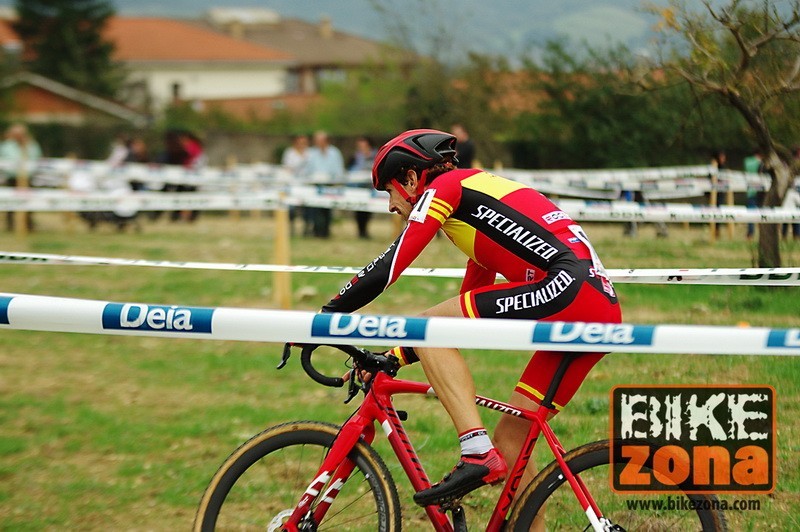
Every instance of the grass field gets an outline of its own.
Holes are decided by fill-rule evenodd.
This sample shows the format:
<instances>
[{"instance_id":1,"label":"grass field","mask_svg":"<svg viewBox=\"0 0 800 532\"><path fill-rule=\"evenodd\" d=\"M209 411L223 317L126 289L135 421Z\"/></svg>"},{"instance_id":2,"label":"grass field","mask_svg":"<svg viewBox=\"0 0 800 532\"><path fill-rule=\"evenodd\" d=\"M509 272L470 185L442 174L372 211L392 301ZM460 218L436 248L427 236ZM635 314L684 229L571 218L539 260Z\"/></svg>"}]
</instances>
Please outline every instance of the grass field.
<instances>
[{"instance_id":1,"label":"grass field","mask_svg":"<svg viewBox=\"0 0 800 532\"><path fill-rule=\"evenodd\" d=\"M0 334L0 530L184 530L190 527L198 500L217 467L237 445L266 426L296 418L340 422L352 411L341 391L321 388L305 378L296 360L280 373L275 368L281 353L278 345L249 343L9 331ZM602 360L570 405L553 425L567 447L607 437L608 391L616 384L768 384L776 387L778 402L778 489L770 496L749 496L761 501L761 511L728 514L733 530L800 529L800 359L781 357L615 354ZM0 250L152 259L252 263L272 262L273 225L270 217L245 217L237 222L227 217L204 215L195 225L145 222L142 234L120 234L106 227L90 234L78 221L55 215L37 215L38 230L23 241L7 233L0 234ZM259 273L104 267L1 265L0 291L106 300L205 306L272 307L272 275ZM800 327L800 288L617 285L626 321L633 323L677 323ZM754 250L737 227L738 240L709 243L707 227L672 226L669 239L656 239L653 228L643 227L637 240L623 239L620 225L586 224L585 229L608 268L677 267L751 267ZM292 241L293 263L360 266L382 251L392 237L392 224L383 216L374 220L370 242L355 239L355 223L344 214L333 228L334 238L325 241L297 238ZM438 478L455 462L458 443L442 409L435 401L408 399L398 405L411 413L407 428L432 478ZM378 313L413 314L457 292L460 283L456 279L403 278L366 310ZM527 358L527 353L466 351L481 393L505 400ZM293 275L294 309L317 310L348 279L345 275ZM414 266L463 266L464 260L445 239L437 239ZM467 512L477 524L491 511L493 491L486 488L469 497ZM784 252L785 266L800 265L800 244L787 243ZM401 470L385 455L406 503L411 495ZM412 505L403 505L409 530L420 528L421 512ZM404 378L423 378L419 368L404 369ZM487 425L494 426L497 416L487 414Z\"/></svg>"}]
</instances>

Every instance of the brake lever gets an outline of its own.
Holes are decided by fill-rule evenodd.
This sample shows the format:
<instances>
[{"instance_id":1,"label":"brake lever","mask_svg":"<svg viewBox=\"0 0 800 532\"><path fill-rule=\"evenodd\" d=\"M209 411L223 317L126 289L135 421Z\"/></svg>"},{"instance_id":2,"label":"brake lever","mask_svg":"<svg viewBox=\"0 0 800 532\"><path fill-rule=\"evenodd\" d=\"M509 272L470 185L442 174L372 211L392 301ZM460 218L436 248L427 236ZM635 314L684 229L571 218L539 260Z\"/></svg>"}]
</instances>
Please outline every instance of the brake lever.
<instances>
[{"instance_id":1,"label":"brake lever","mask_svg":"<svg viewBox=\"0 0 800 532\"><path fill-rule=\"evenodd\" d=\"M291 355L291 350L292 344L286 342L284 345L281 362L278 364L277 369L279 370L285 367Z\"/></svg>"},{"instance_id":2,"label":"brake lever","mask_svg":"<svg viewBox=\"0 0 800 532\"><path fill-rule=\"evenodd\" d=\"M344 402L344 404L348 404L358 393L361 388L356 382L356 369L355 367L350 370L348 389L348 393L347 397Z\"/></svg>"}]
</instances>

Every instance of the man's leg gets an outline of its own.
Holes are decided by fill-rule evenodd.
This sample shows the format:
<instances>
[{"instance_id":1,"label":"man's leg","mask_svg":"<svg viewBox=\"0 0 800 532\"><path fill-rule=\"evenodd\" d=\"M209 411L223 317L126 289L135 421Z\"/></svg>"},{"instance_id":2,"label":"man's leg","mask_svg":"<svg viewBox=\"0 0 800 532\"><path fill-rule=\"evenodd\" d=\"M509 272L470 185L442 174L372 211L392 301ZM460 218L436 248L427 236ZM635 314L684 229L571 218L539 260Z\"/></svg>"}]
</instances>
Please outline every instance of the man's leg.
<instances>
[{"instance_id":1,"label":"man's leg","mask_svg":"<svg viewBox=\"0 0 800 532\"><path fill-rule=\"evenodd\" d=\"M475 401L475 386L473 378L469 369L459 350L454 348L437 348L417 347L415 349L427 378L445 409L450 416L456 429L459 434L482 424ZM439 304L420 314L423 316L462 317L459 298L456 297Z\"/></svg>"},{"instance_id":2,"label":"man's leg","mask_svg":"<svg viewBox=\"0 0 800 532\"><path fill-rule=\"evenodd\" d=\"M457 348L415 348L415 352L432 387L451 418L458 433L461 446L462 458L452 472L434 486L415 494L414 499L419 505L441 504L449 500L456 499L485 484L499 482L505 478L507 467L490 440L479 415L475 401L475 384L467 365ZM462 316L459 298L453 298L426 311L423 316Z\"/></svg>"}]
</instances>

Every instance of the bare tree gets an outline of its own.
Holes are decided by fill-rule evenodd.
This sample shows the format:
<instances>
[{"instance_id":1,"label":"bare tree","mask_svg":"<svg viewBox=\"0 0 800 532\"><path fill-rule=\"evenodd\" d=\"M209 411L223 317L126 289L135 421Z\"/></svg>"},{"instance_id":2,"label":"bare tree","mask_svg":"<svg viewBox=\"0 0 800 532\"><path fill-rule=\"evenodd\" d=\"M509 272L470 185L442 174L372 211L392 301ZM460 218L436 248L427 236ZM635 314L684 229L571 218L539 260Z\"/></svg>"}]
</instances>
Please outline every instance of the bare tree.
<instances>
[{"instance_id":1,"label":"bare tree","mask_svg":"<svg viewBox=\"0 0 800 532\"><path fill-rule=\"evenodd\" d=\"M743 117L763 155L765 165L772 178L764 205L772 207L781 205L789 188L793 183L795 171L790 136L797 133L796 118L789 111L797 108L800 91L800 0L729 0L725 2L702 0L703 10L693 12L682 0L670 0L667 7L650 7L661 19L658 27L663 38L657 69L660 75L676 75L689 83L699 95L711 95L732 108ZM761 223L759 230L759 267L778 267L781 263L778 225Z\"/></svg>"}]
</instances>

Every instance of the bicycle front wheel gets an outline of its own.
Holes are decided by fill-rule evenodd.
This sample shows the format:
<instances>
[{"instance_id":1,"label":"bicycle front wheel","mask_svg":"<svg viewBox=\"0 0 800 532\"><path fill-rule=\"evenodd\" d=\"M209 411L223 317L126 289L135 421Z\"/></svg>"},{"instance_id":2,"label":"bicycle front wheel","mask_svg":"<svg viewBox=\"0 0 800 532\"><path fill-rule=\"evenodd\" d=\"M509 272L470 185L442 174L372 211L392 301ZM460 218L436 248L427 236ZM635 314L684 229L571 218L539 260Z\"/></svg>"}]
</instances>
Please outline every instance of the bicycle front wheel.
<instances>
[{"instance_id":1,"label":"bicycle front wheel","mask_svg":"<svg viewBox=\"0 0 800 532\"><path fill-rule=\"evenodd\" d=\"M257 435L239 447L225 462L216 473L203 496L195 520L194 531L231 530L280 530L313 480L336 437L339 427L321 422L301 421L275 426ZM392 532L400 529L400 506L396 488L386 467L372 447L364 443L358 443L348 457L355 464L355 468L337 494L322 523L308 523L309 530L355 530Z\"/></svg>"},{"instance_id":2,"label":"bicycle front wheel","mask_svg":"<svg viewBox=\"0 0 800 532\"><path fill-rule=\"evenodd\" d=\"M679 493L658 496L626 495L612 492L610 484L610 441L601 441L582 446L567 453L565 459L569 469L583 481L605 518L627 531L645 530L652 531L726 531L726 524L723 512L719 508L719 502L715 495L691 495ZM590 530L589 520L578 503L574 493L555 460L539 473L521 496L510 516L508 530L527 531L531 529L535 518L544 519L547 530Z\"/></svg>"}]
</instances>

